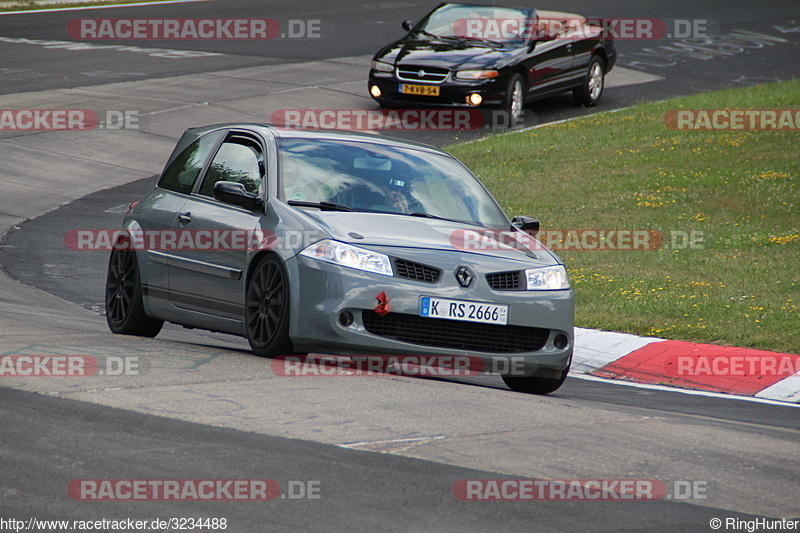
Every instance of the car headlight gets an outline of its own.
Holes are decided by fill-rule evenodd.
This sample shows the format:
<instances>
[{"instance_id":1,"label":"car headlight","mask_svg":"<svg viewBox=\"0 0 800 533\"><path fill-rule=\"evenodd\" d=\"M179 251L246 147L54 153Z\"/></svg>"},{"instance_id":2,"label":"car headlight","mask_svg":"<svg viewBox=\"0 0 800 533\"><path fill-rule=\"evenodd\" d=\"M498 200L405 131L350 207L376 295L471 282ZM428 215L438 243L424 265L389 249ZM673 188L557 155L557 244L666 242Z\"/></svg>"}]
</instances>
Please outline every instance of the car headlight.
<instances>
[{"instance_id":1,"label":"car headlight","mask_svg":"<svg viewBox=\"0 0 800 533\"><path fill-rule=\"evenodd\" d=\"M373 60L371 64L371 68L378 71L385 72L392 72L394 67L390 64L381 61Z\"/></svg>"},{"instance_id":2,"label":"car headlight","mask_svg":"<svg viewBox=\"0 0 800 533\"><path fill-rule=\"evenodd\" d=\"M393 271L389 257L386 255L332 240L324 240L309 246L299 253L300 255L342 266L389 276L393 276Z\"/></svg>"},{"instance_id":3,"label":"car headlight","mask_svg":"<svg viewBox=\"0 0 800 533\"><path fill-rule=\"evenodd\" d=\"M489 79L496 78L500 73L496 70L465 70L456 72L456 78L460 80L476 80Z\"/></svg>"},{"instance_id":4,"label":"car headlight","mask_svg":"<svg viewBox=\"0 0 800 533\"><path fill-rule=\"evenodd\" d=\"M527 282L527 290L554 290L569 289L570 287L567 271L563 265L558 265L549 267L525 270L525 274Z\"/></svg>"}]
</instances>

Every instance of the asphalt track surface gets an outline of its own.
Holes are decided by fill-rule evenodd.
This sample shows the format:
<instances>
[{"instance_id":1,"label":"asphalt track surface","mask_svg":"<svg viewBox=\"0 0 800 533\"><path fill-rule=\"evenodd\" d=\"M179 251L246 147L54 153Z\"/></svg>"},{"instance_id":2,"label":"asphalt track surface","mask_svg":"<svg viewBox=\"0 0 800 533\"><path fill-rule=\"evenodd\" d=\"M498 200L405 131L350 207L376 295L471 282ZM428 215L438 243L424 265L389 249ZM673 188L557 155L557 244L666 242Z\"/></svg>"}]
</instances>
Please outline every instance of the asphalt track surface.
<instances>
[{"instance_id":1,"label":"asphalt track surface","mask_svg":"<svg viewBox=\"0 0 800 533\"><path fill-rule=\"evenodd\" d=\"M147 520L172 517L226 517L232 531L453 531L687 531L720 515L750 521L753 516L667 500L640 502L522 502L460 502L444 489L463 479L511 479L509 476L389 455L350 450L303 441L266 436L188 423L0 388L3 406L15 414L7 423L26 427L24 434L2 430L4 446L14 449L11 468L3 473L4 483L15 487L13 502L3 507L4 516L84 520L95 514ZM259 502L76 502L63 499L63 488L73 479L124 479L129 476L131 460L141 465L139 477L158 479L269 479L277 481L287 499ZM319 482L319 499L289 501L289 481ZM43 488L39 480L44 478L50 482ZM95 436L99 434L107 436L100 442ZM70 419L69 429L61 422Z\"/></svg>"},{"instance_id":2,"label":"asphalt track surface","mask_svg":"<svg viewBox=\"0 0 800 533\"><path fill-rule=\"evenodd\" d=\"M164 417L141 413L136 405L114 400L111 407L63 398L56 387L47 396L0 388L1 455L0 500L3 518L98 518L192 516L227 517L233 531L708 531L711 517L754 518L738 512L745 504L702 502L461 502L452 497L451 486L459 479L505 478L512 467L469 469L459 465L468 461L443 454L433 461L414 458L402 450L379 453L330 445L329 439L308 436L327 430L322 416L317 430L310 421L298 440L222 427L226 422L208 421L198 424L175 419L178 406L164 405ZM272 17L278 19L321 19L325 40L277 40L267 44L247 41L147 42L139 46L220 53L200 59L172 60L113 50L76 52L0 40L0 95L68 88L237 68L364 55L402 33L397 22L420 17L430 6L421 3L227 2L191 3L91 12L91 17ZM796 2L764 2L739 6L726 2L682 2L666 4L654 2L563 2L547 8L578 12L591 16L711 20L721 35L733 30L753 31L785 40L762 50L707 58L657 52L662 65L642 65L663 42L620 41L621 64L664 78L658 81L608 90L602 109L624 107L638 101L797 77L800 73L798 45L800 10ZM749 439L770 438L785 450L785 463L779 468L754 454L705 453L698 443L687 439L684 455L696 457L698 474L691 478L682 470L680 479L710 479L727 471L752 470L753 480L774 477L776 510L760 516L797 516L796 493L785 494L798 473L797 432L800 421L796 408L645 390L571 379L551 399L530 404L540 409L609 411L634 418L677 419L698 429L700 435L737 435L744 451L754 449ZM0 265L15 278L97 312L105 263L103 253L65 251L61 237L65 228L114 227L120 217L119 209L153 186L153 177L91 195L25 224L10 234L0 249ZM277 480L283 489L290 480L318 480L323 488L321 500L257 502L76 502L66 497L64 488L71 479L170 479L265 478ZM0 16L0 37L67 41L66 23L86 11ZM252 366L262 361L247 355L244 342L231 337L168 327L161 345L169 352L172 343L198 350L224 350L240 356L235 363ZM464 391L512 396L497 378L489 377L459 383L413 380L430 402L442 402L442 394L460 398ZM549 425L537 428L544 441L531 440L529 454L552 454L552 463L585 461L603 441L619 443L604 432L602 415L596 423L597 441L559 450L545 444ZM574 107L566 95L534 104L528 119L540 123L594 112ZM631 454L630 478L648 470L633 449L620 449L619 454ZM435 144L450 143L455 135L440 133L422 139ZM599 478L609 471L599 458L595 469L584 469ZM264 410L287 409L279 393ZM502 446L483 440L475 444L502 455ZM658 454L657 442L668 437L652 432L652 452ZM469 426L469 412L457 412L452 417ZM333 401L345 402L349 392L344 384ZM49 330L45 317L32 315L30 322L42 321L42 335ZM762 482L753 497L771 499ZM226 401L224 377L219 381L219 401ZM80 391L75 397L91 400L91 391ZM400 412L414 407L402 403L393 407ZM80 321L103 323L76 313ZM300 101L296 107L313 107L313 103ZM403 417L387 410L386 417Z\"/></svg>"}]
</instances>

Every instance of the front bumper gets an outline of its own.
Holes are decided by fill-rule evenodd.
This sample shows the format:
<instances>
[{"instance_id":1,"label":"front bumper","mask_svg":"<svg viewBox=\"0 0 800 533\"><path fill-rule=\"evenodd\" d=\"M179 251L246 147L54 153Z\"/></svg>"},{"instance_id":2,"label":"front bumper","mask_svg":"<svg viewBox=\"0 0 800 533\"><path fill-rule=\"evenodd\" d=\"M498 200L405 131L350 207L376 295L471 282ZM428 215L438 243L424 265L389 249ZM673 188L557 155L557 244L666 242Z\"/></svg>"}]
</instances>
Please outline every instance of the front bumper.
<instances>
[{"instance_id":1,"label":"front bumper","mask_svg":"<svg viewBox=\"0 0 800 533\"><path fill-rule=\"evenodd\" d=\"M495 291L489 285L484 274L532 267L527 263L470 253L381 248L380 252L440 268L443 272L436 283L373 274L318 261L302 256L296 256L287 262L292 283L290 334L296 349L302 351L354 355L434 355L467 356L481 359L486 370L512 369L522 375L555 377L570 365L574 340L574 311L572 290L550 291ZM474 323L420 316L420 296L505 304L509 306L508 325L488 328L492 335L501 338L507 332L537 329L541 341L531 349L491 350L484 341L480 350L468 345L476 327ZM425 345L414 341L414 328L400 340L391 326L375 328L384 320L426 325ZM476 278L471 287L464 289L458 283L453 272L460 266L466 266L474 272ZM392 309L383 319L374 313L381 291L387 295ZM453 347L452 339L462 333L465 339L460 347ZM344 312L352 315L352 323L345 325L339 319ZM431 341L431 332L436 333L440 327L442 334Z\"/></svg>"},{"instance_id":2,"label":"front bumper","mask_svg":"<svg viewBox=\"0 0 800 533\"><path fill-rule=\"evenodd\" d=\"M396 77L394 73L373 71L369 71L368 92L374 84L381 90L381 96L372 98L383 106L392 107L401 107L405 105L416 107L452 107L475 108L498 107L503 105L507 86L507 79L502 76L494 79L475 82L460 82L449 77L446 81L436 84L418 82L404 81ZM436 96L426 96L405 94L400 92L401 84L418 85L431 85L439 88L440 95ZM480 94L483 100L481 104L477 106L467 104L467 96L475 93Z\"/></svg>"}]
</instances>

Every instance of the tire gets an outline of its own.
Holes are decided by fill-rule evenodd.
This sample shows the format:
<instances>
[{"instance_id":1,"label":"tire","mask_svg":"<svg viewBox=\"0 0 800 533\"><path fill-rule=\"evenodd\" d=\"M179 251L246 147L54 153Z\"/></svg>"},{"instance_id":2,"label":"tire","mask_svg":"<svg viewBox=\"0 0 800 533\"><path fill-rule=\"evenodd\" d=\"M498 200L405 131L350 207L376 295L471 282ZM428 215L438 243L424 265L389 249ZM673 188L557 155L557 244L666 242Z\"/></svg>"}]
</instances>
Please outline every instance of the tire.
<instances>
[{"instance_id":1,"label":"tire","mask_svg":"<svg viewBox=\"0 0 800 533\"><path fill-rule=\"evenodd\" d=\"M573 96L576 104L586 107L593 107L600 101L604 88L605 68L605 64L601 57L594 55L590 61L586 75L581 85L573 90Z\"/></svg>"},{"instance_id":2,"label":"tire","mask_svg":"<svg viewBox=\"0 0 800 533\"><path fill-rule=\"evenodd\" d=\"M503 375L502 378L505 383L512 391L533 394L548 394L557 390L565 381L569 371L569 366L563 372L560 378L545 378L530 376L507 376Z\"/></svg>"},{"instance_id":3,"label":"tire","mask_svg":"<svg viewBox=\"0 0 800 533\"><path fill-rule=\"evenodd\" d=\"M252 351L257 355L267 357L292 354L293 350L289 335L289 279L282 261L277 256L267 255L260 260L252 270L248 280L245 295L245 332Z\"/></svg>"},{"instance_id":4,"label":"tire","mask_svg":"<svg viewBox=\"0 0 800 533\"><path fill-rule=\"evenodd\" d=\"M525 87L522 76L518 73L514 73L510 78L506 93L505 99L503 105L503 109L509 113L510 122L512 127L524 117L525 93Z\"/></svg>"},{"instance_id":5,"label":"tire","mask_svg":"<svg viewBox=\"0 0 800 533\"><path fill-rule=\"evenodd\" d=\"M106 320L111 331L116 334L132 335L152 338L156 336L162 328L164 322L146 315L143 306L141 280L135 251L117 249L112 251L109 261L107 276L105 299Z\"/></svg>"}]
</instances>

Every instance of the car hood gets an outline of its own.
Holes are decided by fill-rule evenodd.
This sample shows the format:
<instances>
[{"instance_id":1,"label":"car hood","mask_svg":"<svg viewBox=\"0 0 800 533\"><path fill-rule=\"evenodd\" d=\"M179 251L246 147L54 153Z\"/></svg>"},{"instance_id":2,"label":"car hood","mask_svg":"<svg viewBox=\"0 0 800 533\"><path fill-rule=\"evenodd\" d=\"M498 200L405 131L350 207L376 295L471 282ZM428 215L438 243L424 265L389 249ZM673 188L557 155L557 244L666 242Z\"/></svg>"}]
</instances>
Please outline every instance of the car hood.
<instances>
[{"instance_id":1,"label":"car hood","mask_svg":"<svg viewBox=\"0 0 800 533\"><path fill-rule=\"evenodd\" d=\"M509 62L510 58L516 55L512 49L495 47L478 43L472 44L432 40L410 40L398 42L384 49L377 55L375 59L392 64L408 64L455 69L500 68Z\"/></svg>"},{"instance_id":2,"label":"car hood","mask_svg":"<svg viewBox=\"0 0 800 533\"><path fill-rule=\"evenodd\" d=\"M465 251L476 254L538 263L542 266L557 264L562 262L542 244L535 246L533 250L493 243L489 240L488 245L476 246L476 238L486 235L491 236L495 233L475 225L425 218L390 214L355 212L304 211L312 219L334 239L357 246L370 247L416 248L449 251Z\"/></svg>"}]
</instances>

